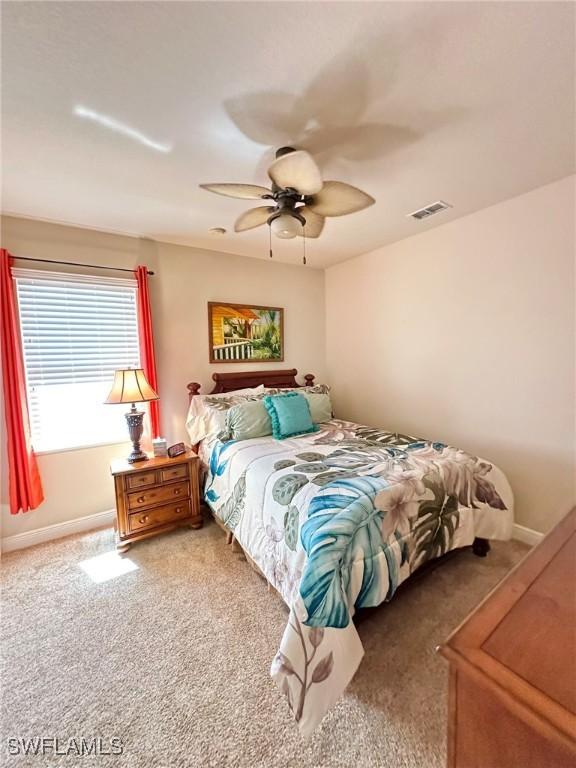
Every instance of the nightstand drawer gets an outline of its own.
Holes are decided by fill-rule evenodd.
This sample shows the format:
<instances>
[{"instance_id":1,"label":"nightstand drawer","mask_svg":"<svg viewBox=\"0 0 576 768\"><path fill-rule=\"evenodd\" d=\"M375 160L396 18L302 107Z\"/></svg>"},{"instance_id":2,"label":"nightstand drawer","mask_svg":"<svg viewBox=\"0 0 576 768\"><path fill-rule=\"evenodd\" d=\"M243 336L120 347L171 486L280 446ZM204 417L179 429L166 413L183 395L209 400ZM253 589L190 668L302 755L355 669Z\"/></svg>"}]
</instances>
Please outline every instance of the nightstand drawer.
<instances>
[{"instance_id":1,"label":"nightstand drawer","mask_svg":"<svg viewBox=\"0 0 576 768\"><path fill-rule=\"evenodd\" d=\"M160 482L165 482L174 480L179 479L188 479L188 467L186 464L180 465L160 470Z\"/></svg>"},{"instance_id":2,"label":"nightstand drawer","mask_svg":"<svg viewBox=\"0 0 576 768\"><path fill-rule=\"evenodd\" d=\"M158 481L157 472L153 471L145 471L126 476L126 484L128 489L137 489L142 487L155 485Z\"/></svg>"},{"instance_id":3,"label":"nightstand drawer","mask_svg":"<svg viewBox=\"0 0 576 768\"><path fill-rule=\"evenodd\" d=\"M176 483L169 485L156 487L151 489L127 494L128 508L132 510L160 503L180 499L184 500L190 497L190 488L188 482L182 483Z\"/></svg>"},{"instance_id":4,"label":"nightstand drawer","mask_svg":"<svg viewBox=\"0 0 576 768\"><path fill-rule=\"evenodd\" d=\"M189 498L182 501L154 508L149 510L132 513L128 516L129 520L129 530L131 533L168 524L173 521L179 520L191 516L191 508Z\"/></svg>"}]
</instances>

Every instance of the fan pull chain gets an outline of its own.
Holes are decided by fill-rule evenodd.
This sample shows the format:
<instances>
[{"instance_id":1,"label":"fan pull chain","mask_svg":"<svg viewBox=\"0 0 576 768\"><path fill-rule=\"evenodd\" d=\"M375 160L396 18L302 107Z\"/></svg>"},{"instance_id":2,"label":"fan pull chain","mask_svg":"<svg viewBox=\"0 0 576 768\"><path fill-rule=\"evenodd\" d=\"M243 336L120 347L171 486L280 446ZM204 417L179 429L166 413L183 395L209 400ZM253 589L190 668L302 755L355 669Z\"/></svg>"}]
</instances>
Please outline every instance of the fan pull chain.
<instances>
[{"instance_id":1,"label":"fan pull chain","mask_svg":"<svg viewBox=\"0 0 576 768\"><path fill-rule=\"evenodd\" d=\"M306 252L306 239L305 224L303 224L303 265L307 265Z\"/></svg>"},{"instance_id":2,"label":"fan pull chain","mask_svg":"<svg viewBox=\"0 0 576 768\"><path fill-rule=\"evenodd\" d=\"M270 224L269 227L269 257L272 258L273 258L272 244L271 229Z\"/></svg>"}]
</instances>

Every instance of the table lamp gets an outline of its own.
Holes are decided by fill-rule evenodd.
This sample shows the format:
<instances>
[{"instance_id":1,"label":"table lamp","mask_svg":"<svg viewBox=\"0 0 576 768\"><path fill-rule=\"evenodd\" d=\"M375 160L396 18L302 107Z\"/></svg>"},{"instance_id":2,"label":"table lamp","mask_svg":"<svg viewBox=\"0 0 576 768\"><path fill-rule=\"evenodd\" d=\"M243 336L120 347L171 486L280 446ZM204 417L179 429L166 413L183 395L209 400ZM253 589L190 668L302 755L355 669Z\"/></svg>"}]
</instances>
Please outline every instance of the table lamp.
<instances>
[{"instance_id":1,"label":"table lamp","mask_svg":"<svg viewBox=\"0 0 576 768\"><path fill-rule=\"evenodd\" d=\"M136 410L135 402L158 401L159 397L149 384L142 368L138 369L124 369L116 370L113 385L105 403L110 404L131 403L131 410L125 414L128 426L129 433L133 446L132 451L127 458L128 463L132 463L147 460L148 456L141 450L140 441L143 431L143 420L145 412Z\"/></svg>"}]
</instances>

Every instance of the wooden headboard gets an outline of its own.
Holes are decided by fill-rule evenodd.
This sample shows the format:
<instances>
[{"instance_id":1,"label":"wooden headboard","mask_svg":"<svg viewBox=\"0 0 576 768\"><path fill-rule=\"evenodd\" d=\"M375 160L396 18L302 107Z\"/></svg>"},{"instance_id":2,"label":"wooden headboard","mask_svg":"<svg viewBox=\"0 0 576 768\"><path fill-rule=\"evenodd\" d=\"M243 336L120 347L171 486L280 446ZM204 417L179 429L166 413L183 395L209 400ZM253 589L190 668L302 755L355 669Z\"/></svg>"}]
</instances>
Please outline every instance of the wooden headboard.
<instances>
[{"instance_id":1,"label":"wooden headboard","mask_svg":"<svg viewBox=\"0 0 576 768\"><path fill-rule=\"evenodd\" d=\"M215 384L210 394L224 393L246 388L256 387L262 384L267 387L289 388L303 386L312 386L314 382L314 375L308 374L304 375L305 385L300 385L296 380L297 369L288 369L284 370L276 370L254 371L223 373L215 373L211 376ZM200 392L201 385L195 381L187 384L189 400Z\"/></svg>"}]
</instances>

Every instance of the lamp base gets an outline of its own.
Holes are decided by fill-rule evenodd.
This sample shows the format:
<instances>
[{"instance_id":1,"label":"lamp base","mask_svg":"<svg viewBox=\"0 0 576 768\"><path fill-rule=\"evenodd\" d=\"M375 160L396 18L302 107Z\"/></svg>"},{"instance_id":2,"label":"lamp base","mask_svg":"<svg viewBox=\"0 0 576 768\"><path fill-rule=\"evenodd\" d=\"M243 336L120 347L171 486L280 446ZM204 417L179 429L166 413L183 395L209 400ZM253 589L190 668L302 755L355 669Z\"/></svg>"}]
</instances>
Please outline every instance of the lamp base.
<instances>
[{"instance_id":1,"label":"lamp base","mask_svg":"<svg viewBox=\"0 0 576 768\"><path fill-rule=\"evenodd\" d=\"M125 414L131 441L133 445L132 451L127 458L128 463L134 463L148 460L148 455L141 450L140 441L143 433L143 419L146 414L142 411L137 411L133 403L131 410Z\"/></svg>"},{"instance_id":2,"label":"lamp base","mask_svg":"<svg viewBox=\"0 0 576 768\"><path fill-rule=\"evenodd\" d=\"M139 450L133 449L129 456L127 458L128 463L135 463L148 460L149 456L140 449Z\"/></svg>"}]
</instances>

